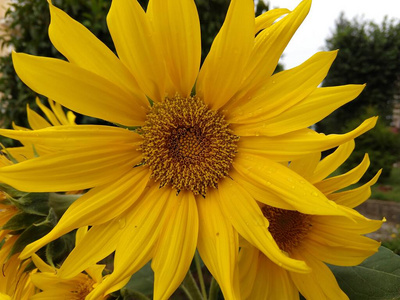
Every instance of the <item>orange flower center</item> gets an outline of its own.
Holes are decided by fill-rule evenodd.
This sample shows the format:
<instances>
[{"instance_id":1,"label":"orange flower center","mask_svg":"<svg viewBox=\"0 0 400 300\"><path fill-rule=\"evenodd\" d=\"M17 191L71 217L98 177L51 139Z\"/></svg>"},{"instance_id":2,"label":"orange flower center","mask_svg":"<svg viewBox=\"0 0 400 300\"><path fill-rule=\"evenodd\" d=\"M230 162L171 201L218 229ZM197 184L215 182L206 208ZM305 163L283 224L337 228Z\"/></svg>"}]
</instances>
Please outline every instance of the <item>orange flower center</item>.
<instances>
[{"instance_id":1,"label":"orange flower center","mask_svg":"<svg viewBox=\"0 0 400 300\"><path fill-rule=\"evenodd\" d=\"M294 249L301 243L308 233L312 226L311 221L311 216L309 215L303 214L297 211L286 210L273 207L267 205L262 208L263 215L268 219L269 223L269 230L280 249L288 253L289 253Z\"/></svg>"},{"instance_id":2,"label":"orange flower center","mask_svg":"<svg viewBox=\"0 0 400 300\"><path fill-rule=\"evenodd\" d=\"M75 290L71 291L72 296L71 299L72 300L84 300L89 293L93 290L93 286L96 282L92 279L88 277L87 276L87 280L79 282Z\"/></svg>"},{"instance_id":3,"label":"orange flower center","mask_svg":"<svg viewBox=\"0 0 400 300\"><path fill-rule=\"evenodd\" d=\"M178 191L187 190L192 191L195 195L199 194L205 196L207 189L211 187L216 188L220 179L227 176L237 149L238 137L233 134L223 116L216 111L209 109L202 100L196 97L183 98L179 96L167 98L161 103L156 103L147 115L147 120L141 129L141 133L144 139L140 149L143 154L143 162L151 168L153 178L160 183L160 187L170 185Z\"/></svg>"}]
</instances>

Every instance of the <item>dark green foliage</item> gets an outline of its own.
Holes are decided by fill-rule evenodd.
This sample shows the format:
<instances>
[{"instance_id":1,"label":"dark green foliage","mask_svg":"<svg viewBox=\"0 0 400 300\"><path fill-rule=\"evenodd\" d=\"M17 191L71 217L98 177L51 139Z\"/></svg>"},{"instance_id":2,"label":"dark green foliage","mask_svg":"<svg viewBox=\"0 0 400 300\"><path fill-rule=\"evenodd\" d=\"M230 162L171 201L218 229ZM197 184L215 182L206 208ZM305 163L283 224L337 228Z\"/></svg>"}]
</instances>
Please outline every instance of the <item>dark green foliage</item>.
<instances>
[{"instance_id":1,"label":"dark green foliage","mask_svg":"<svg viewBox=\"0 0 400 300\"><path fill-rule=\"evenodd\" d=\"M353 83L359 84L368 83L362 94L355 100L346 105L318 124L318 129L324 132L342 132L348 121L363 114L366 107L371 106L376 108L384 124L389 125L391 120L394 99L400 92L400 22L385 19L382 24L378 25L374 23L356 19L349 21L341 14L332 36L326 40L326 50L340 49L337 58L324 82L324 86L332 86Z\"/></svg>"},{"instance_id":2,"label":"dark green foliage","mask_svg":"<svg viewBox=\"0 0 400 300\"><path fill-rule=\"evenodd\" d=\"M354 167L360 163L365 153L368 153L371 161L371 165L363 178L364 181L371 179L382 167L383 170L380 179L381 182L390 176L394 163L400 160L400 135L392 132L385 124L381 117L374 128L356 139L356 148L349 158L342 166L343 168L347 170ZM378 113L375 108L369 107L366 112L349 122L345 128L346 131L353 129L365 119Z\"/></svg>"}]
</instances>

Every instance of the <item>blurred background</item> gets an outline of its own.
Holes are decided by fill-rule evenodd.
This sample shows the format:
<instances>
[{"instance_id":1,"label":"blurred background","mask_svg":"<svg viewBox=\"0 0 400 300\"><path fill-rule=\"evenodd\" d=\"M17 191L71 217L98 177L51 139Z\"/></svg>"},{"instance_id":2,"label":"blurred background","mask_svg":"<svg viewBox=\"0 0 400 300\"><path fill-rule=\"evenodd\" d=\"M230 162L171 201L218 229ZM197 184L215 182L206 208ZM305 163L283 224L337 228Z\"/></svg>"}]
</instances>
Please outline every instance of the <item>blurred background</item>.
<instances>
[{"instance_id":1,"label":"blurred background","mask_svg":"<svg viewBox=\"0 0 400 300\"><path fill-rule=\"evenodd\" d=\"M318 51L340 49L336 60L321 86L330 86L346 84L368 83L365 90L357 99L339 109L314 127L317 131L327 133L342 133L354 128L369 116L380 115L376 128L356 139L356 149L341 171L346 172L361 162L364 153L368 152L371 159L371 166L362 181L367 182L380 168L384 170L379 181L373 188L371 199L364 208L371 217L381 218L384 214L389 221L385 226L383 235L378 238L386 241L391 248L400 253L400 165L400 2L396 0L383 0L378 2L371 0L344 0L330 1L314 0L310 13L285 51L276 72L297 66ZM26 112L27 105L38 111L35 102L36 95L19 80L14 71L10 54L12 50L42 56L63 58L50 43L47 32L50 19L47 1L41 0L0 0L0 42L1 46L0 67L0 128L12 128L13 123L27 127ZM87 27L110 48L115 50L107 29L106 18L111 0L53 0L53 4ZM201 20L203 59L223 21L229 4L229 0L195 0ZM285 0L260 0L255 3L257 16L271 8L282 7L293 9L301 1ZM77 123L91 123L100 121L78 116ZM13 142L0 137L0 141L4 147L13 146ZM148 0L139 0L142 6L146 8ZM47 103L45 98L41 98L42 102Z\"/></svg>"}]
</instances>

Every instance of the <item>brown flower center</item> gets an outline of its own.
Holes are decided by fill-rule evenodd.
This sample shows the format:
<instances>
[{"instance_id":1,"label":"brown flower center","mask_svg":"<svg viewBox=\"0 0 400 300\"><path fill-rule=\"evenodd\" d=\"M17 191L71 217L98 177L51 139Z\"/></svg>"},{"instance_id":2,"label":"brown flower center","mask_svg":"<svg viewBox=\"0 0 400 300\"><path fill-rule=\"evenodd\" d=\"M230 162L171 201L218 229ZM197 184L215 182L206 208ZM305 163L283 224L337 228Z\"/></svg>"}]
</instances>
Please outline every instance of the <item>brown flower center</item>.
<instances>
[{"instance_id":1,"label":"brown flower center","mask_svg":"<svg viewBox=\"0 0 400 300\"><path fill-rule=\"evenodd\" d=\"M71 291L71 300L84 300L89 293L93 290L93 286L96 282L92 279L89 277L87 277L87 280L79 282L75 290Z\"/></svg>"},{"instance_id":2,"label":"brown flower center","mask_svg":"<svg viewBox=\"0 0 400 300\"><path fill-rule=\"evenodd\" d=\"M310 215L303 214L297 211L286 210L273 207L267 205L262 208L263 215L268 219L269 223L269 230L280 249L284 251L289 253L297 246L301 243L308 233L312 226L311 219Z\"/></svg>"},{"instance_id":3,"label":"brown flower center","mask_svg":"<svg viewBox=\"0 0 400 300\"><path fill-rule=\"evenodd\" d=\"M236 152L238 137L233 134L223 116L216 111L209 109L202 100L196 97L183 98L179 96L171 98L166 98L164 102L155 104L147 115L147 119L141 131L144 140L140 149L143 154L143 162L151 168L153 178L160 183L160 187L170 185L178 191L185 190L190 190L196 195L206 195L206 191L210 187L216 188L219 180L227 175Z\"/></svg>"}]
</instances>

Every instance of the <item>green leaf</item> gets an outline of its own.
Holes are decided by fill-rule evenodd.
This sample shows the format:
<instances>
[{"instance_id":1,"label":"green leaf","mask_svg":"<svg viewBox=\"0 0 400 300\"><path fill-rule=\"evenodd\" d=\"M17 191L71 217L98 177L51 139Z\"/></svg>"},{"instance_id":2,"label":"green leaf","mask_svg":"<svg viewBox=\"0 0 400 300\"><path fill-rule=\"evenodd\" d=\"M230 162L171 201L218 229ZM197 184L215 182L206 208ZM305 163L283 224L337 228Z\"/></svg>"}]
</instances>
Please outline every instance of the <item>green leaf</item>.
<instances>
[{"instance_id":1,"label":"green leaf","mask_svg":"<svg viewBox=\"0 0 400 300\"><path fill-rule=\"evenodd\" d=\"M357 266L351 267L347 267L329 266L333 272L341 288L348 296L352 300L390 300L400 299L400 257L385 247L380 247L378 252L364 261L364 262Z\"/></svg>"},{"instance_id":2,"label":"green leaf","mask_svg":"<svg viewBox=\"0 0 400 300\"><path fill-rule=\"evenodd\" d=\"M132 299L128 297L130 297L138 294L142 294L148 296L152 296L153 292L154 278L154 274L151 268L151 262L149 262L141 269L133 275L127 285L121 290L121 294L123 297L123 299Z\"/></svg>"}]
</instances>

